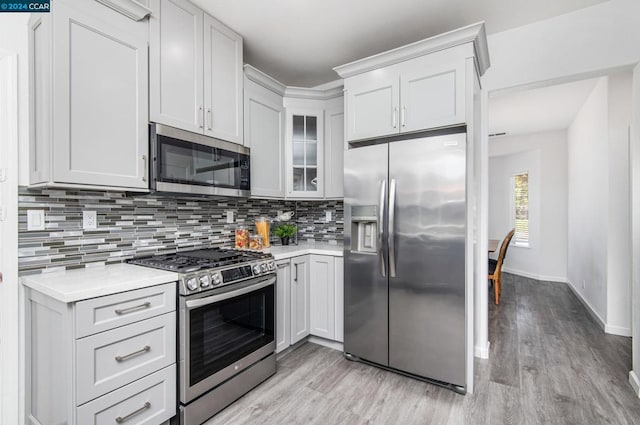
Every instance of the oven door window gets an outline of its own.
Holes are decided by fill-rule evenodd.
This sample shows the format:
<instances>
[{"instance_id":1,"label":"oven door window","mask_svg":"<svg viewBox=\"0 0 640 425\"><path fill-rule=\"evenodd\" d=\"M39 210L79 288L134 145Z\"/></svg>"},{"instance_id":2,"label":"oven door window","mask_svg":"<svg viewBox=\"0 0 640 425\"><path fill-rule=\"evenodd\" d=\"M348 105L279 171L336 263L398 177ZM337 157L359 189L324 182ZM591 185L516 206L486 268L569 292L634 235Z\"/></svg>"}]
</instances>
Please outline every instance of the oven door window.
<instances>
[{"instance_id":1,"label":"oven door window","mask_svg":"<svg viewBox=\"0 0 640 425\"><path fill-rule=\"evenodd\" d=\"M171 183L190 184L248 190L249 156L217 148L183 141L159 135L158 140L158 181Z\"/></svg>"},{"instance_id":2,"label":"oven door window","mask_svg":"<svg viewBox=\"0 0 640 425\"><path fill-rule=\"evenodd\" d=\"M191 310L189 314L190 335L189 376L190 385L192 386L215 373L236 362L256 350L274 341L274 284L253 292Z\"/></svg>"}]
</instances>

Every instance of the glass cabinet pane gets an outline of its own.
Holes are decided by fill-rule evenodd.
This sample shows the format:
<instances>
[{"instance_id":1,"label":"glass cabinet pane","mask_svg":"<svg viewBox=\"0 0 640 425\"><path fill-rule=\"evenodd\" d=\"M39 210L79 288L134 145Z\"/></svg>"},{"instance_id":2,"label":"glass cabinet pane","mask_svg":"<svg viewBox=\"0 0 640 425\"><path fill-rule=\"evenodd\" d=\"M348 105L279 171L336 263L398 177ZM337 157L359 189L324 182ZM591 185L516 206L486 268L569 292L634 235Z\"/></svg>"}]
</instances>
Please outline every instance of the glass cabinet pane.
<instances>
[{"instance_id":1,"label":"glass cabinet pane","mask_svg":"<svg viewBox=\"0 0 640 425\"><path fill-rule=\"evenodd\" d=\"M317 117L313 116L307 116L306 119L306 135L305 139L308 140L313 140L313 141L317 140Z\"/></svg>"},{"instance_id":2,"label":"glass cabinet pane","mask_svg":"<svg viewBox=\"0 0 640 425\"><path fill-rule=\"evenodd\" d=\"M306 165L309 166L316 166L317 164L317 143L307 143L306 146ZM295 153L295 149L294 147L294 151Z\"/></svg>"},{"instance_id":3,"label":"glass cabinet pane","mask_svg":"<svg viewBox=\"0 0 640 425\"><path fill-rule=\"evenodd\" d=\"M304 150L305 144L300 142L294 142L293 145L293 165L296 166L304 166L304 158L305 160Z\"/></svg>"},{"instance_id":4,"label":"glass cabinet pane","mask_svg":"<svg viewBox=\"0 0 640 425\"><path fill-rule=\"evenodd\" d=\"M293 190L298 191L303 191L305 187L304 182L304 168L294 168L293 171Z\"/></svg>"},{"instance_id":5,"label":"glass cabinet pane","mask_svg":"<svg viewBox=\"0 0 640 425\"><path fill-rule=\"evenodd\" d=\"M296 140L304 140L305 136L304 135L304 124L305 116L295 115L293 117L293 139Z\"/></svg>"},{"instance_id":6,"label":"glass cabinet pane","mask_svg":"<svg viewBox=\"0 0 640 425\"><path fill-rule=\"evenodd\" d=\"M317 169L315 168L307 168L306 171L306 191L317 191Z\"/></svg>"}]
</instances>

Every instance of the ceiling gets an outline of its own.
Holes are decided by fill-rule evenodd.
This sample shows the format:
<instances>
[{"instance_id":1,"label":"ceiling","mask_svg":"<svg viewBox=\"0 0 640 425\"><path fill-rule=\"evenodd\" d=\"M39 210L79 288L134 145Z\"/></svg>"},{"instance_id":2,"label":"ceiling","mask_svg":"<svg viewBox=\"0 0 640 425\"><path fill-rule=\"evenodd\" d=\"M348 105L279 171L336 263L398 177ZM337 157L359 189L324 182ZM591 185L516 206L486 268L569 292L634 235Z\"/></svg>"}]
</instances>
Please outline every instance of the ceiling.
<instances>
[{"instance_id":1,"label":"ceiling","mask_svg":"<svg viewBox=\"0 0 640 425\"><path fill-rule=\"evenodd\" d=\"M595 86L597 79L590 79L546 87L507 93L489 98L488 110L489 134L506 132L509 136L513 135L555 130L567 129L573 121L580 109Z\"/></svg>"},{"instance_id":2,"label":"ceiling","mask_svg":"<svg viewBox=\"0 0 640 425\"><path fill-rule=\"evenodd\" d=\"M485 20L488 33L495 33L606 1L601 0L381 0L191 0L197 5L244 36L244 61L286 84L292 86L311 87L338 79L333 67L480 21Z\"/></svg>"}]
</instances>

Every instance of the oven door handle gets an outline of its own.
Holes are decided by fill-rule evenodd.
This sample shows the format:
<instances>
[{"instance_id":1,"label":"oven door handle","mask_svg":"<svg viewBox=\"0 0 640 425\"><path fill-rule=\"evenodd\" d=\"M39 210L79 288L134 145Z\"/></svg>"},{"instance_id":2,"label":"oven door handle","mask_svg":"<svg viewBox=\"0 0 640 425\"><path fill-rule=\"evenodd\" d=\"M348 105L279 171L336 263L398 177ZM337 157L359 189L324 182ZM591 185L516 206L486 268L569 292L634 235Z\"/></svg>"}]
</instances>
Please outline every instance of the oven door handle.
<instances>
[{"instance_id":1,"label":"oven door handle","mask_svg":"<svg viewBox=\"0 0 640 425\"><path fill-rule=\"evenodd\" d=\"M232 298L246 294L263 288L273 284L276 282L276 277L274 276L267 279L264 279L252 285L235 290L216 295L206 297L193 300L187 300L186 305L187 309L191 309L207 305Z\"/></svg>"}]
</instances>

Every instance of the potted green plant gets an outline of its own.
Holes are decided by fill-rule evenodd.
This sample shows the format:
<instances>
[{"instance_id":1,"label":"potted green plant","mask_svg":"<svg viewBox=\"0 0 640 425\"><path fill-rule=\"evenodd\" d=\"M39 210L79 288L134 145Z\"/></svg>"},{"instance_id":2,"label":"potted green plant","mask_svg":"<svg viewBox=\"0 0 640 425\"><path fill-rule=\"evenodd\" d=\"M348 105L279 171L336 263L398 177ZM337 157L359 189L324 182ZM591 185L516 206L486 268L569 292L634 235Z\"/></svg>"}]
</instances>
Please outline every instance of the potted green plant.
<instances>
[{"instance_id":1,"label":"potted green plant","mask_svg":"<svg viewBox=\"0 0 640 425\"><path fill-rule=\"evenodd\" d=\"M274 234L281 239L282 245L289 245L290 238L294 236L297 231L297 226L293 224L288 223L284 223L277 226L274 230Z\"/></svg>"}]
</instances>

